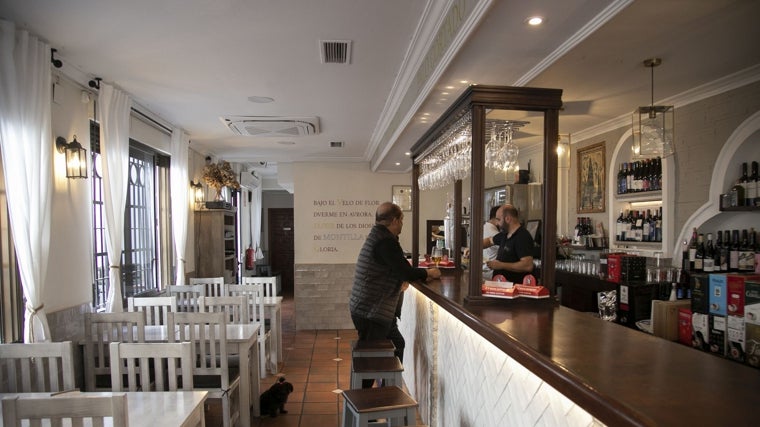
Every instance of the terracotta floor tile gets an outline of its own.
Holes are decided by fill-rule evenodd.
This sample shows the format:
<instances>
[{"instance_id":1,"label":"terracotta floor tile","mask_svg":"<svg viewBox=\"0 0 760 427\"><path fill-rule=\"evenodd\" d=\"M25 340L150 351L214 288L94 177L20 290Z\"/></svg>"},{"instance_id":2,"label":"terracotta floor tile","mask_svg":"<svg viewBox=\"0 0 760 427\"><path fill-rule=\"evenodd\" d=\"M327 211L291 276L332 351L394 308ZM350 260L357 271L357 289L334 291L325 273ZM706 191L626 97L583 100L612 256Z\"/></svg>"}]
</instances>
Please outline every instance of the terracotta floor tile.
<instances>
[{"instance_id":1,"label":"terracotta floor tile","mask_svg":"<svg viewBox=\"0 0 760 427\"><path fill-rule=\"evenodd\" d=\"M304 403L303 405L302 416L313 414L339 414L339 405L336 399L336 402L330 403Z\"/></svg>"},{"instance_id":2,"label":"terracotta floor tile","mask_svg":"<svg viewBox=\"0 0 760 427\"><path fill-rule=\"evenodd\" d=\"M337 384L335 380L331 382L323 382L325 383L317 382L309 382L306 386L306 393L313 392L331 392L337 388Z\"/></svg>"}]
</instances>

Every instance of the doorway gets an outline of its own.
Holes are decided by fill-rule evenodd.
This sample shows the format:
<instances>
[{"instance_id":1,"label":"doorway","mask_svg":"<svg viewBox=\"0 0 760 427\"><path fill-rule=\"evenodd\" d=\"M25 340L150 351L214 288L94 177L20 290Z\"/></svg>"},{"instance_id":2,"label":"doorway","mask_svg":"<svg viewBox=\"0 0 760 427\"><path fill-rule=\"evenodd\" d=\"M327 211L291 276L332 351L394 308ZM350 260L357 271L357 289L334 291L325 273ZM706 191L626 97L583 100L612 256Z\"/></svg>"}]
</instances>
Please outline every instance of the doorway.
<instances>
[{"instance_id":1,"label":"doorway","mask_svg":"<svg viewBox=\"0 0 760 427\"><path fill-rule=\"evenodd\" d=\"M270 251L270 264L274 272L278 272L281 276L282 292L283 296L291 298L294 294L294 210L291 208L268 208L268 230L269 240L268 244Z\"/></svg>"}]
</instances>

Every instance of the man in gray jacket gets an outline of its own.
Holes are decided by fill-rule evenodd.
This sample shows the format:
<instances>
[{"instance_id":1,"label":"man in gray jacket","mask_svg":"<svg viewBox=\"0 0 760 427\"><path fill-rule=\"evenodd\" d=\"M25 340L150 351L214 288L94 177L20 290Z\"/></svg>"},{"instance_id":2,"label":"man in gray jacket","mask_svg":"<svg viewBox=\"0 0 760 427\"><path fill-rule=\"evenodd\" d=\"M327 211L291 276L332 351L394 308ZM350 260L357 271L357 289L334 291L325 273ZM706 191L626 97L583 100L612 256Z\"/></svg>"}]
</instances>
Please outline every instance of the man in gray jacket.
<instances>
[{"instance_id":1,"label":"man in gray jacket","mask_svg":"<svg viewBox=\"0 0 760 427\"><path fill-rule=\"evenodd\" d=\"M403 213L398 206L390 202L384 202L377 208L375 224L368 235L358 257L349 305L352 320L358 332L359 340L393 339L397 356L403 360L404 340L397 328L395 319L401 293L408 287L410 281L439 278L441 274L437 268L413 268L406 259L398 240L403 226ZM363 382L364 389L372 386L373 380L367 380Z\"/></svg>"}]
</instances>

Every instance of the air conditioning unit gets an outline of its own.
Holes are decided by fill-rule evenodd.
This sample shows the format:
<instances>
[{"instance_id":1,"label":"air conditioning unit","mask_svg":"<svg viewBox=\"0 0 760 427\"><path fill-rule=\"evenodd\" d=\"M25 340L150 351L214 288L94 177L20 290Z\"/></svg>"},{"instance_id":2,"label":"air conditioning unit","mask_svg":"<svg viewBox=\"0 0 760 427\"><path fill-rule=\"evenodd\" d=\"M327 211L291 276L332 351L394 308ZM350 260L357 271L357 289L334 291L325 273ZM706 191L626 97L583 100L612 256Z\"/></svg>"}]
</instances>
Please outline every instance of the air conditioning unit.
<instances>
[{"instance_id":1,"label":"air conditioning unit","mask_svg":"<svg viewBox=\"0 0 760 427\"><path fill-rule=\"evenodd\" d=\"M319 133L319 117L290 117L268 116L231 116L229 117L221 117L222 122L231 130L236 134L244 136L273 137L295 137L300 136L315 135Z\"/></svg>"}]
</instances>

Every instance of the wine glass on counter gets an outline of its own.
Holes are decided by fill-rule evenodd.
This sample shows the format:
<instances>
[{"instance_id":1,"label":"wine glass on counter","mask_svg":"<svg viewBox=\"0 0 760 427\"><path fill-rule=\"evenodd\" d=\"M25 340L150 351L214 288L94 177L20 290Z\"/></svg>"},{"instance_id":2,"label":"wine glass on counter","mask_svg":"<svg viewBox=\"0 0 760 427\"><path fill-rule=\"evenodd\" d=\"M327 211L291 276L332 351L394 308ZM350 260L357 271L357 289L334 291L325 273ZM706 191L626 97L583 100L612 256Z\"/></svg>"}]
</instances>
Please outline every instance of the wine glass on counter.
<instances>
[{"instance_id":1,"label":"wine glass on counter","mask_svg":"<svg viewBox=\"0 0 760 427\"><path fill-rule=\"evenodd\" d=\"M432 252L431 257L432 261L435 263L435 267L438 268L443 256L443 248L437 247L437 246L432 248Z\"/></svg>"}]
</instances>

